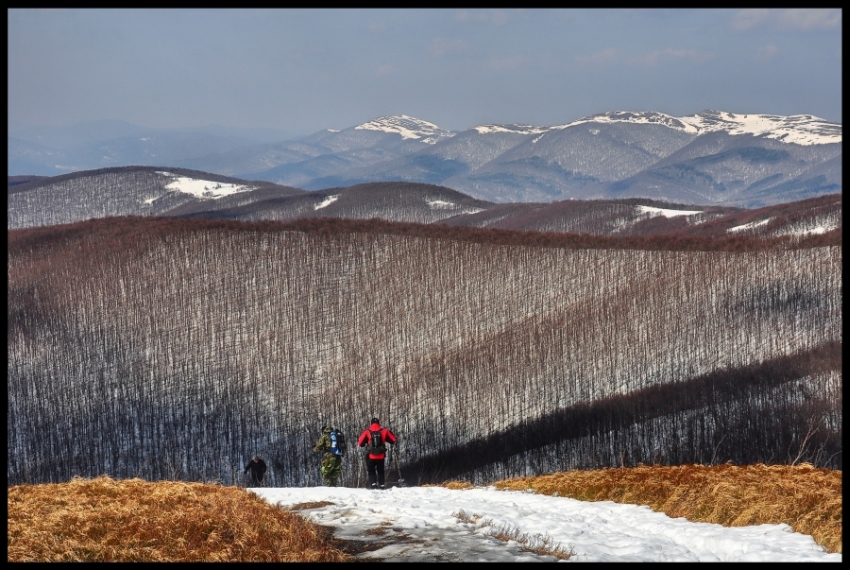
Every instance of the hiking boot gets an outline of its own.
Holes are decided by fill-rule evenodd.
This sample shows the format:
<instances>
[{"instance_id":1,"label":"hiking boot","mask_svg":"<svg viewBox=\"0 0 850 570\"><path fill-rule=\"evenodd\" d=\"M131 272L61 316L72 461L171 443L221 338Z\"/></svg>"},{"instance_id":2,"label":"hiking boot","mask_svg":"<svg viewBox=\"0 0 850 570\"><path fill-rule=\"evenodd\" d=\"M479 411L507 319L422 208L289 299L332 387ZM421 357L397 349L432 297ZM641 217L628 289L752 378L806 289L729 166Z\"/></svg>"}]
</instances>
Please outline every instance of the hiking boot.
<instances>
[{"instance_id":1,"label":"hiking boot","mask_svg":"<svg viewBox=\"0 0 850 570\"><path fill-rule=\"evenodd\" d=\"M384 490L385 489L386 489L385 485L381 484L380 487L380 489Z\"/></svg>"}]
</instances>

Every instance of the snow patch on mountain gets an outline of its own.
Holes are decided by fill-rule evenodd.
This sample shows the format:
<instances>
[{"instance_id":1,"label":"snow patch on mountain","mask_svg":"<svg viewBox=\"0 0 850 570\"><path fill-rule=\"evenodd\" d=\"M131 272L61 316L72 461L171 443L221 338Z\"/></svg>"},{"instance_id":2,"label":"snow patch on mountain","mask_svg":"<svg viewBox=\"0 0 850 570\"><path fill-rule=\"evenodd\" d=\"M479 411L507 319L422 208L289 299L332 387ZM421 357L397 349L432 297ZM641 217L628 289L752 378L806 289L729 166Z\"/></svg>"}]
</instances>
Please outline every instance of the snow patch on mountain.
<instances>
[{"instance_id":1,"label":"snow patch on mountain","mask_svg":"<svg viewBox=\"0 0 850 570\"><path fill-rule=\"evenodd\" d=\"M707 111L680 119L699 130L700 134L708 132L724 131L731 135L754 135L801 145L831 144L842 142L842 126L811 115L798 115L786 116L759 114L737 114L721 111Z\"/></svg>"},{"instance_id":2,"label":"snow patch on mountain","mask_svg":"<svg viewBox=\"0 0 850 570\"><path fill-rule=\"evenodd\" d=\"M380 117L366 123L356 126L354 130L373 130L387 133L398 134L404 139L417 139L426 144L434 144L446 138L450 138L454 134L441 128L432 123L405 115Z\"/></svg>"},{"instance_id":3,"label":"snow patch on mountain","mask_svg":"<svg viewBox=\"0 0 850 570\"><path fill-rule=\"evenodd\" d=\"M462 214L472 214L484 211L484 208L468 207L464 207L461 205L448 201L436 199L426 199L427 205L433 210L457 210Z\"/></svg>"},{"instance_id":4,"label":"snow patch on mountain","mask_svg":"<svg viewBox=\"0 0 850 570\"><path fill-rule=\"evenodd\" d=\"M316 210L327 207L338 199L340 195L331 195L326 198L318 204L314 206L314 210Z\"/></svg>"},{"instance_id":5,"label":"snow patch on mountain","mask_svg":"<svg viewBox=\"0 0 850 570\"><path fill-rule=\"evenodd\" d=\"M500 125L490 124L473 127L479 134L499 133L522 134L539 134L544 133L551 129L551 127L536 127L531 125L521 124Z\"/></svg>"},{"instance_id":6,"label":"snow patch on mountain","mask_svg":"<svg viewBox=\"0 0 850 570\"><path fill-rule=\"evenodd\" d=\"M441 200L426 200L426 202L430 208L435 209L451 209L458 207L454 203Z\"/></svg>"},{"instance_id":7,"label":"snow patch on mountain","mask_svg":"<svg viewBox=\"0 0 850 570\"><path fill-rule=\"evenodd\" d=\"M254 190L254 186L224 183L187 177L180 177L168 172L158 171L157 173L174 179L165 186L165 190L180 192L192 195L198 198L207 199L219 199L227 195Z\"/></svg>"},{"instance_id":8,"label":"snow patch on mountain","mask_svg":"<svg viewBox=\"0 0 850 570\"><path fill-rule=\"evenodd\" d=\"M759 227L768 224L771 218L768 218L763 220L752 222L738 226L727 229L727 233L731 233L738 232Z\"/></svg>"},{"instance_id":9,"label":"snow patch on mountain","mask_svg":"<svg viewBox=\"0 0 850 570\"><path fill-rule=\"evenodd\" d=\"M817 234L821 234L835 230L841 227L840 221L836 216L835 218L819 221L805 221L782 228L778 231L773 232L772 235L779 236L786 235L803 236ZM763 220L752 222L727 229L727 233L734 233L757 228L768 224L772 218L768 218Z\"/></svg>"},{"instance_id":10,"label":"snow patch on mountain","mask_svg":"<svg viewBox=\"0 0 850 570\"><path fill-rule=\"evenodd\" d=\"M680 216L698 216L705 213L701 210L680 210L654 207L643 205L638 205L634 207L635 216L624 216L613 221L612 226L612 233L617 233L625 231L635 225L640 221L655 217L661 216L670 218ZM693 219L688 222L694 223Z\"/></svg>"},{"instance_id":11,"label":"snow patch on mountain","mask_svg":"<svg viewBox=\"0 0 850 570\"><path fill-rule=\"evenodd\" d=\"M841 227L840 219L836 217L835 219L827 220L821 223L815 222L803 222L795 224L774 233L774 235L787 235L804 236L816 234L821 234L836 230Z\"/></svg>"},{"instance_id":12,"label":"snow patch on mountain","mask_svg":"<svg viewBox=\"0 0 850 570\"><path fill-rule=\"evenodd\" d=\"M694 211L666 209L641 205L636 207L640 214L651 217L660 216L668 217L685 216L690 216L700 214L703 212L699 210Z\"/></svg>"}]
</instances>

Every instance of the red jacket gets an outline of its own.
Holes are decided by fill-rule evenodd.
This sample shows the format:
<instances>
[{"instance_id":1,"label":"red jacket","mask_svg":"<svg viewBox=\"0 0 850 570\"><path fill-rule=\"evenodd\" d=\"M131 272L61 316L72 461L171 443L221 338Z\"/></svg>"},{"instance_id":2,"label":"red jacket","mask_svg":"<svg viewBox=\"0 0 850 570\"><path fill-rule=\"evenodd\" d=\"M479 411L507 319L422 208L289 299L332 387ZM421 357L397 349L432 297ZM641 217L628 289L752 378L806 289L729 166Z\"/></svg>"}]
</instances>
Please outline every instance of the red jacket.
<instances>
[{"instance_id":1,"label":"red jacket","mask_svg":"<svg viewBox=\"0 0 850 570\"><path fill-rule=\"evenodd\" d=\"M388 428L383 428L377 423L372 423L368 429L364 430L359 437L357 442L359 447L364 447L371 441L371 431L380 431L384 443L394 445L397 441L396 437ZM380 460L385 459L386 455L385 453L374 453L370 452L367 457L370 459Z\"/></svg>"}]
</instances>

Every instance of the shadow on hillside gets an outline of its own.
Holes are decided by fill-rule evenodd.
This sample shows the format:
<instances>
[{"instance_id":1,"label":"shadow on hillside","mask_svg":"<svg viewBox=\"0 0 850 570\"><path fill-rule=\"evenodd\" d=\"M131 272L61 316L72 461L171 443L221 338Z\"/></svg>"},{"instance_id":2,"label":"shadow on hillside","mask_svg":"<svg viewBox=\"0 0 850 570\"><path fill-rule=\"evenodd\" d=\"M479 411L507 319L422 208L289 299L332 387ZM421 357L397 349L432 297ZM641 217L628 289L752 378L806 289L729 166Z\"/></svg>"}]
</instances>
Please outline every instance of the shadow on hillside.
<instances>
[{"instance_id":1,"label":"shadow on hillside","mask_svg":"<svg viewBox=\"0 0 850 570\"><path fill-rule=\"evenodd\" d=\"M806 352L774 359L738 369L720 371L678 383L656 386L572 407L528 421L487 437L473 439L466 444L402 465L406 485L437 484L465 477L471 472L508 460L512 457L555 444L625 430L638 423L667 416L691 417L715 413L722 408L725 414L737 402L753 398L753 394L763 394L783 384L825 371L841 369L841 342L832 342ZM718 464L728 461L741 464L783 462L749 455L755 447L750 444L754 430L762 426L751 417L757 414L760 421L771 421L776 424L762 435L765 439L776 438L778 449L790 449L801 430L805 435L805 423L815 410L811 405L799 411L792 403L784 402L785 408L774 406L757 412L748 409L745 417L723 416L715 416L724 433L718 444L716 432L701 454L715 459ZM833 441L834 432L820 430L809 438L809 447L840 455L840 439ZM634 466L640 463L655 464L656 457L632 454L621 464L607 467ZM388 473L388 482L397 480L393 473ZM670 437L682 437L680 433L670 433Z\"/></svg>"}]
</instances>

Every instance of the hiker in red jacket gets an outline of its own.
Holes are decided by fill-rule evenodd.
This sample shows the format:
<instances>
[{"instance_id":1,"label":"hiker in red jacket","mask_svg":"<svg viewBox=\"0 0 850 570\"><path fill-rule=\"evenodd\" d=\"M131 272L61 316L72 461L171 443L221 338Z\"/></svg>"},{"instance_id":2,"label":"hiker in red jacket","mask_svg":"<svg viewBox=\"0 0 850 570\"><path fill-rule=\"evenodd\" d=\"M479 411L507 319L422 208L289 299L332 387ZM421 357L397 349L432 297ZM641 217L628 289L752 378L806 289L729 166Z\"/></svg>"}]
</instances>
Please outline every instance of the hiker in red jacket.
<instances>
[{"instance_id":1,"label":"hiker in red jacket","mask_svg":"<svg viewBox=\"0 0 850 570\"><path fill-rule=\"evenodd\" d=\"M395 445L397 438L389 429L381 427L378 417L372 417L370 427L363 431L359 437L357 442L359 447L367 447L367 453L366 457L367 467L367 471L370 483L372 489L385 489L385 474L386 444Z\"/></svg>"}]
</instances>

